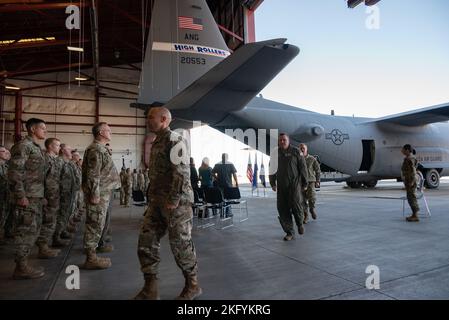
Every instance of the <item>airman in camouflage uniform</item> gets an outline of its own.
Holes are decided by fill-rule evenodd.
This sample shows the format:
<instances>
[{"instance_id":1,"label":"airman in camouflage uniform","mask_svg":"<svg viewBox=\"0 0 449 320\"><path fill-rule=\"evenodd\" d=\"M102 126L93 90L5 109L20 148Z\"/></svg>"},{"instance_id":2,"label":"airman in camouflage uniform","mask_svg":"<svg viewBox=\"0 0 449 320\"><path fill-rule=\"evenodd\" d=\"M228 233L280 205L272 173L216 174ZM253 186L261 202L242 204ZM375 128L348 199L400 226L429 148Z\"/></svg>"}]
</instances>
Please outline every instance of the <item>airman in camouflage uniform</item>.
<instances>
[{"instance_id":1,"label":"airman in camouflage uniform","mask_svg":"<svg viewBox=\"0 0 449 320\"><path fill-rule=\"evenodd\" d=\"M86 211L85 208L84 194L82 190L81 185L80 188L77 194L76 203L76 215L75 215L73 220L75 223L80 222ZM82 159L79 153L77 152L75 153L74 154L74 158L77 170L77 174L80 182L82 179Z\"/></svg>"},{"instance_id":2,"label":"airman in camouflage uniform","mask_svg":"<svg viewBox=\"0 0 449 320\"><path fill-rule=\"evenodd\" d=\"M82 174L81 172L81 168L79 165L80 155L77 150L72 150L72 157L71 161L72 161L76 179L75 180L78 187L75 191L73 211L69 219L68 224L66 228L66 231L73 234L76 230L77 222L81 222L82 212L82 206L80 206L80 199L82 198L81 183Z\"/></svg>"},{"instance_id":3,"label":"airman in camouflage uniform","mask_svg":"<svg viewBox=\"0 0 449 320\"><path fill-rule=\"evenodd\" d=\"M194 244L191 237L193 192L190 182L189 156L185 139L170 130L171 114L166 108L152 108L148 115L148 121L149 129L157 135L151 149L149 169L149 175L150 181L158 182L150 184L149 197L149 206L146 212L140 232L138 244L138 255L146 284L134 299L159 299L157 279L160 256L160 240L168 231L170 244L176 263L183 273L185 278L185 287L177 298L191 300L199 296L203 290L198 286L197 271L197 259Z\"/></svg>"},{"instance_id":4,"label":"airman in camouflage uniform","mask_svg":"<svg viewBox=\"0 0 449 320\"><path fill-rule=\"evenodd\" d=\"M11 194L14 204L14 243L16 246L15 259L16 267L13 276L14 279L30 279L42 277L45 274L43 268L34 268L28 265L28 257L39 235L42 222L42 207L45 202L44 195L46 164L44 155L37 141L45 139L46 129L44 120L32 118L27 121L26 126L28 132L28 136L14 145L11 151L11 157L8 175L8 182L10 186Z\"/></svg>"},{"instance_id":5,"label":"airman in camouflage uniform","mask_svg":"<svg viewBox=\"0 0 449 320\"><path fill-rule=\"evenodd\" d=\"M417 160L414 155L414 149L408 144L402 148L401 152L405 157L401 169L404 184L406 191L407 199L410 206L412 210L412 215L406 218L406 221L411 222L418 222L419 220L418 213L419 215L419 207L416 195L417 185L416 169L417 165Z\"/></svg>"},{"instance_id":6,"label":"airman in camouflage uniform","mask_svg":"<svg viewBox=\"0 0 449 320\"><path fill-rule=\"evenodd\" d=\"M315 188L318 188L320 185L320 173L321 175L320 165L315 157L309 154L308 153L308 147L304 144L300 144L299 148L303 155L305 159L307 168L308 176L308 181L307 190L303 191L303 196L304 200L303 204L304 218L304 224L308 223L308 217L309 209L311 215L314 220L317 219L315 208L316 200L316 193Z\"/></svg>"},{"instance_id":7,"label":"airman in camouflage uniform","mask_svg":"<svg viewBox=\"0 0 449 320\"><path fill-rule=\"evenodd\" d=\"M297 225L299 234L304 234L304 229L303 222L304 218L303 213L303 203L302 192L307 188L308 176L305 159L300 153L298 149L291 146L288 135L281 133L279 140L277 172L269 177L271 187L277 194L277 207L279 214L280 223L286 234L283 241L290 241L294 239L294 231L292 218L292 214Z\"/></svg>"},{"instance_id":8,"label":"airman in camouflage uniform","mask_svg":"<svg viewBox=\"0 0 449 320\"><path fill-rule=\"evenodd\" d=\"M145 195L146 190L145 189L145 177L141 169L139 169L137 182L138 184L138 190L142 191Z\"/></svg>"},{"instance_id":9,"label":"airman in camouflage uniform","mask_svg":"<svg viewBox=\"0 0 449 320\"><path fill-rule=\"evenodd\" d=\"M38 257L44 259L56 257L59 254L60 250L48 248L50 243L51 243L53 234L55 233L56 221L60 205L60 179L63 162L58 156L60 148L60 141L55 138L50 138L45 141L45 146L47 151L44 155L47 163L47 171L45 177L45 190L44 194L47 203L43 207L42 225L39 236L36 243L39 248L39 252Z\"/></svg>"},{"instance_id":10,"label":"airman in camouflage uniform","mask_svg":"<svg viewBox=\"0 0 449 320\"><path fill-rule=\"evenodd\" d=\"M76 168L73 162L71 161L72 157L72 148L66 144L61 144L60 158L63 160L63 164L61 172L60 189L60 210L57 219L56 227L53 239L53 243L56 247L69 245L72 235L66 231L70 216L71 216L75 209L75 202L76 192L80 186L80 182L76 174Z\"/></svg>"},{"instance_id":11,"label":"airman in camouflage uniform","mask_svg":"<svg viewBox=\"0 0 449 320\"><path fill-rule=\"evenodd\" d=\"M108 253L113 251L114 249L113 245L106 242L110 242L112 241L110 224L112 212L114 190L112 190L108 207L106 215L104 227L99 241L98 244L96 251L100 253ZM112 150L109 143L107 143L106 146L108 150L110 156L112 157ZM119 177L120 185L121 188L121 181Z\"/></svg>"},{"instance_id":12,"label":"airman in camouflage uniform","mask_svg":"<svg viewBox=\"0 0 449 320\"><path fill-rule=\"evenodd\" d=\"M4 235L4 226L9 214L9 199L8 172L8 163L7 163L10 158L10 152L5 147L0 145L0 240L2 240Z\"/></svg>"},{"instance_id":13,"label":"airman in camouflage uniform","mask_svg":"<svg viewBox=\"0 0 449 320\"><path fill-rule=\"evenodd\" d=\"M123 166L120 173L121 188L120 189L120 205L125 205L125 192L126 176L126 170Z\"/></svg>"},{"instance_id":14,"label":"airman in camouflage uniform","mask_svg":"<svg viewBox=\"0 0 449 320\"><path fill-rule=\"evenodd\" d=\"M124 190L124 203L125 207L129 207L129 200L130 202L132 184L133 180L131 170L132 169L128 168L127 167L126 172L124 179L125 179L122 186Z\"/></svg>"},{"instance_id":15,"label":"airman in camouflage uniform","mask_svg":"<svg viewBox=\"0 0 449 320\"><path fill-rule=\"evenodd\" d=\"M111 156L105 144L111 140L111 130L107 123L101 122L94 125L92 132L95 139L85 151L82 169L82 185L85 197L86 205L86 221L84 239L84 247L87 257L83 268L90 269L105 269L111 267L111 262L109 258L103 258L97 257L96 252L103 230L112 190L120 186L119 177Z\"/></svg>"},{"instance_id":16,"label":"airman in camouflage uniform","mask_svg":"<svg viewBox=\"0 0 449 320\"><path fill-rule=\"evenodd\" d=\"M144 190L145 196L147 196L149 184L150 183L149 178L149 172L148 168L146 169L145 169L144 173L145 185Z\"/></svg>"}]
</instances>

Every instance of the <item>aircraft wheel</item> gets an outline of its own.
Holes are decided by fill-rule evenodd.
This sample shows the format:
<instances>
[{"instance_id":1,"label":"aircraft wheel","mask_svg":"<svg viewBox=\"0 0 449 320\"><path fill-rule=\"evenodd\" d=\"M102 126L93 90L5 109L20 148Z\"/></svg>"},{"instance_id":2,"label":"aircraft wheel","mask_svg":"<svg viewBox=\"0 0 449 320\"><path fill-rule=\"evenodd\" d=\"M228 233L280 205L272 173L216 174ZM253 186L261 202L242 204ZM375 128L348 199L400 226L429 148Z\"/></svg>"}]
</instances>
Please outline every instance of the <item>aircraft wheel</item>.
<instances>
[{"instance_id":1,"label":"aircraft wheel","mask_svg":"<svg viewBox=\"0 0 449 320\"><path fill-rule=\"evenodd\" d=\"M371 189L376 187L376 186L378 182L377 180L371 180L363 183L366 187Z\"/></svg>"},{"instance_id":2,"label":"aircraft wheel","mask_svg":"<svg viewBox=\"0 0 449 320\"><path fill-rule=\"evenodd\" d=\"M439 172L435 169L431 169L425 173L425 184L427 188L431 189L435 189L439 187L440 181L440 177Z\"/></svg>"},{"instance_id":3,"label":"aircraft wheel","mask_svg":"<svg viewBox=\"0 0 449 320\"><path fill-rule=\"evenodd\" d=\"M361 182L354 182L346 181L347 186L353 189L356 189L361 188L362 184Z\"/></svg>"}]
</instances>

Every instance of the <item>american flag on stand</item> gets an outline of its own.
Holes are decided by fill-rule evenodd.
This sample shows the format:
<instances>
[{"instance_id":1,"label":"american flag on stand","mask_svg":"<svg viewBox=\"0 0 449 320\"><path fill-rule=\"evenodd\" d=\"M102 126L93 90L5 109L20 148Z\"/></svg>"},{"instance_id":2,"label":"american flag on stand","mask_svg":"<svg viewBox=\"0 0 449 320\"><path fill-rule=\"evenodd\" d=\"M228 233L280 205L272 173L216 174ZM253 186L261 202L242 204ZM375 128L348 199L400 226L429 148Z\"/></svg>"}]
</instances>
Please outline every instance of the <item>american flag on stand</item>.
<instances>
[{"instance_id":1,"label":"american flag on stand","mask_svg":"<svg viewBox=\"0 0 449 320\"><path fill-rule=\"evenodd\" d=\"M253 172L252 167L250 154L249 154L247 170L247 177L251 184L252 184L253 180Z\"/></svg>"},{"instance_id":2,"label":"american flag on stand","mask_svg":"<svg viewBox=\"0 0 449 320\"><path fill-rule=\"evenodd\" d=\"M203 26L202 19L198 18L182 16L179 16L178 19L178 24L180 29L187 29L198 30L202 31L203 30Z\"/></svg>"}]
</instances>

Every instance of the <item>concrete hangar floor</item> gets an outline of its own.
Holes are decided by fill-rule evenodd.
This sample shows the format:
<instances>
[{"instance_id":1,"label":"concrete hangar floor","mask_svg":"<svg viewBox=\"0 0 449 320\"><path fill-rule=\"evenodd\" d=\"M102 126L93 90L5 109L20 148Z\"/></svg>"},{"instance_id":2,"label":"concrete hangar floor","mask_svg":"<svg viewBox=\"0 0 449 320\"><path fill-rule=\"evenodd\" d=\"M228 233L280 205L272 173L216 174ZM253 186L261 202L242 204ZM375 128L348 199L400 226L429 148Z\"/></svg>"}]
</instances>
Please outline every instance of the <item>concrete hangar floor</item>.
<instances>
[{"instance_id":1,"label":"concrete hangar floor","mask_svg":"<svg viewBox=\"0 0 449 320\"><path fill-rule=\"evenodd\" d=\"M449 182L444 180L439 190L426 190L426 195L432 214L432 218L424 218L418 223L406 223L402 215L402 201L391 199L378 199L383 196L400 197L405 193L400 183L382 182L373 190L350 190L341 184L324 183L318 194L318 220L306 224L306 234L289 243L282 240L284 235L277 219L275 193L267 191L266 197L248 197L249 220L239 223L236 216L234 226L223 231L212 228L192 230L199 261L199 279L204 292L200 300L220 299L292 299L449 299L449 218L447 210L447 196L449 189ZM79 290L67 290L65 284L68 276L65 272L67 266L83 264L84 260L82 253L82 230L78 231L71 246L65 249L56 260L35 260L36 252L32 256L33 265L38 263L46 268L45 278L27 281L15 281L10 278L14 267L10 247L0 246L0 299L130 299L140 290L143 280L136 252L138 232L143 211L143 207L121 208L115 199L112 222L112 236L115 249L110 255L113 265L109 270L95 271L81 270ZM172 257L166 236L161 243L160 287L161 299L174 299L182 288L184 280ZM366 268L370 265L378 265L380 273L380 290L366 290ZM243 187L243 196L251 195L249 187Z\"/></svg>"}]
</instances>

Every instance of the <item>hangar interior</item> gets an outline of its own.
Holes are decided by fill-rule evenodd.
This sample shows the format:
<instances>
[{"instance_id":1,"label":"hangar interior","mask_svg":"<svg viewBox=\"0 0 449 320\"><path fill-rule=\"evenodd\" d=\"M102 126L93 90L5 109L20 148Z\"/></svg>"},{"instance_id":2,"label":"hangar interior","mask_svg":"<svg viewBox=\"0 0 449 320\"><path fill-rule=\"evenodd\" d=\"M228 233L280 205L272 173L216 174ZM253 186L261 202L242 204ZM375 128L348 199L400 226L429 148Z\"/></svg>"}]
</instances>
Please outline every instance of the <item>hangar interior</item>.
<instances>
[{"instance_id":1,"label":"hangar interior","mask_svg":"<svg viewBox=\"0 0 449 320\"><path fill-rule=\"evenodd\" d=\"M237 209L233 229L205 228L195 219L193 234L199 260L199 276L204 292L202 299L249 299L253 300L302 299L448 299L449 249L447 245L447 185L427 195L433 213L419 224L405 224L401 210L402 186L381 183L377 190L348 190L334 185L320 190L318 220L307 225L305 236L287 245L283 240L276 212L276 194L267 188L265 197L251 197L251 187L242 187L242 196L248 200L249 220L240 222ZM76 2L33 0L7 0L0 3L0 107L1 143L8 147L25 135L23 123L32 116L46 119L50 136L55 136L83 152L91 140L90 128L97 120L110 122L113 132L113 158L117 167L121 167L123 158L128 167L141 166L146 132L145 115L142 110L130 108L131 103L136 102L142 61L151 19L152 0L83 0ZM0 246L0 299L131 299L141 287L143 282L136 251L138 233L144 207L134 206L130 208L115 208L112 229L115 249L110 255L114 267L104 271L81 271L81 290L67 290L68 266L79 265L84 261L82 242L83 233L79 229L70 245L54 260L37 260L35 251L32 255L34 262L45 267L46 277L31 281L14 281L11 276L14 266L10 247ZM263 0L207 0L208 4L230 49L237 50L244 43L255 41L254 12ZM170 251L168 241L163 241L161 252L161 299L173 299L182 287L183 279ZM66 7L75 4L81 8L81 31L66 29ZM374 264L381 267L380 289L367 289L366 282ZM348 0L348 6L355 7L363 0ZM83 48L83 52L67 50L67 46ZM365 4L373 4L379 1L365 0Z\"/></svg>"},{"instance_id":2,"label":"hangar interior","mask_svg":"<svg viewBox=\"0 0 449 320\"><path fill-rule=\"evenodd\" d=\"M122 160L127 167L136 168L144 166L142 159L146 129L144 111L130 107L131 103L136 102L143 58L150 25L153 0L113 1L81 0L77 2L45 1L38 0L22 1L7 0L0 3L0 142L9 148L18 140L25 135L23 122L32 117L41 118L47 122L48 136L53 136L81 151L91 142L90 129L95 122L106 121L112 126L114 137L112 145L113 157L117 167L122 167ZM255 29L254 12L262 1L235 0L207 0L208 4L230 50L237 50L243 43L255 41ZM66 13L66 7L76 5L79 9L79 29L67 29L66 21L72 12Z\"/></svg>"}]
</instances>

